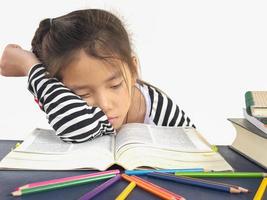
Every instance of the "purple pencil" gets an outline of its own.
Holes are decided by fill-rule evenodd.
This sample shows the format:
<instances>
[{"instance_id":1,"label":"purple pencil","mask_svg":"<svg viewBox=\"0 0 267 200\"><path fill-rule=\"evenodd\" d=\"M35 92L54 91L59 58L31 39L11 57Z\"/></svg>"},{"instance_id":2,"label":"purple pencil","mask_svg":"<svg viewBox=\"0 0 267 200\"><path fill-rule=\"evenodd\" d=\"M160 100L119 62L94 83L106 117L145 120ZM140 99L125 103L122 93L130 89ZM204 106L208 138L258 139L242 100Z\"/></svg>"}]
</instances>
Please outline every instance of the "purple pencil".
<instances>
[{"instance_id":1,"label":"purple pencil","mask_svg":"<svg viewBox=\"0 0 267 200\"><path fill-rule=\"evenodd\" d=\"M85 194L81 197L80 196L79 200L89 200L91 199L100 193L104 190L106 189L116 182L121 179L121 175L119 174L116 175L116 176L112 178L100 185L95 188L89 192Z\"/></svg>"}]
</instances>

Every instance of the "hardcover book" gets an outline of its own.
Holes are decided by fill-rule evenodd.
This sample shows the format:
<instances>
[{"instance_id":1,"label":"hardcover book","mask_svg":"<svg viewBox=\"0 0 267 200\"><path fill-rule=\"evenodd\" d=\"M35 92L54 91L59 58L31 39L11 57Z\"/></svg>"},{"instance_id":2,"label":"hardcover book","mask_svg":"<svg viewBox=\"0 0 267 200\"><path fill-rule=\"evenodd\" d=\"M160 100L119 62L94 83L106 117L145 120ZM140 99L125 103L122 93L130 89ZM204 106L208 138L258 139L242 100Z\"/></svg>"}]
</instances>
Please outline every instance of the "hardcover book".
<instances>
[{"instance_id":1,"label":"hardcover book","mask_svg":"<svg viewBox=\"0 0 267 200\"><path fill-rule=\"evenodd\" d=\"M267 142L267 135L255 126L245 119L241 118L231 118L227 120L229 120L235 128L236 130L236 137L233 143L230 147L237 152L251 160L262 167L266 169L267 169L267 156L265 152L266 152Z\"/></svg>"},{"instance_id":2,"label":"hardcover book","mask_svg":"<svg viewBox=\"0 0 267 200\"><path fill-rule=\"evenodd\" d=\"M246 107L248 114L249 114L260 119L263 123L267 124L267 91L247 91L245 94L245 99Z\"/></svg>"}]
</instances>

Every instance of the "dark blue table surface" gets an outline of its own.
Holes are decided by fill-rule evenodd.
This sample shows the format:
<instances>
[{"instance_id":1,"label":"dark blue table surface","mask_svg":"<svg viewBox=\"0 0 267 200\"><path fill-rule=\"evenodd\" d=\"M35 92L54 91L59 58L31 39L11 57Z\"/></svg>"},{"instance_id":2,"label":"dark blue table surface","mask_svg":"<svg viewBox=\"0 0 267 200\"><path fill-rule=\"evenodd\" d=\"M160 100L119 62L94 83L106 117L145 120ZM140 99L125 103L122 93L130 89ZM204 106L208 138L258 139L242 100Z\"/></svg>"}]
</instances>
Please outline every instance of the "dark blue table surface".
<instances>
[{"instance_id":1,"label":"dark blue table surface","mask_svg":"<svg viewBox=\"0 0 267 200\"><path fill-rule=\"evenodd\" d=\"M52 179L83 174L88 173L88 171L26 171L18 170L20 171L0 170L0 200L7 200L11 199L24 200L72 200L77 199L98 185L105 181L91 183L83 185L50 191L27 195L19 197L13 197L9 194L17 187L31 182L35 182ZM143 176L143 178L161 186L167 189L183 196L188 200L245 200L252 199L262 179L243 179L239 178L231 179L227 178L219 179L209 179L241 186L250 189L250 193L235 194L231 194L219 191L208 189L161 180L150 177ZM232 166L237 171L259 171L263 173L264 169L256 165L232 150L226 146L219 146L219 151L223 156ZM101 199L105 200L114 199L128 184L128 182L121 180L93 199L99 200ZM159 198L137 187L133 191L126 199L131 200L135 199L142 200L159 199ZM2 159L15 145L17 141L0 140L0 159ZM266 191L263 200L267 200L267 193ZM119 168L114 166L109 169Z\"/></svg>"}]
</instances>

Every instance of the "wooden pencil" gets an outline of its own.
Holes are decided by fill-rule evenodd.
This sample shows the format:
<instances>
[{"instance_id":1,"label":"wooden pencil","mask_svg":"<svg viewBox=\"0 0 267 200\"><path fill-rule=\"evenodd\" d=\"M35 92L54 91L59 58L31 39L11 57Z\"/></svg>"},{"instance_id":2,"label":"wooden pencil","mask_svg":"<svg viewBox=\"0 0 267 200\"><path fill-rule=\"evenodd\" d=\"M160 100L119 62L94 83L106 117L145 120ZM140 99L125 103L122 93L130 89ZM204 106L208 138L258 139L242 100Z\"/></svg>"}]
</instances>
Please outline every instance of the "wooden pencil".
<instances>
[{"instance_id":1,"label":"wooden pencil","mask_svg":"<svg viewBox=\"0 0 267 200\"><path fill-rule=\"evenodd\" d=\"M18 187L17 190L21 190L22 189L38 187L48 185L60 183L64 183L65 182L77 180L81 179L99 177L105 175L114 174L118 174L121 172L118 170L107 170L109 171L98 172L73 176L61 178L48 180L39 182L28 183L28 184Z\"/></svg>"},{"instance_id":2,"label":"wooden pencil","mask_svg":"<svg viewBox=\"0 0 267 200\"><path fill-rule=\"evenodd\" d=\"M267 186L267 178L263 178L265 179L262 179L262 181L258 188L256 193L253 199L254 200L262 200L262 198L264 194L265 190Z\"/></svg>"},{"instance_id":3,"label":"wooden pencil","mask_svg":"<svg viewBox=\"0 0 267 200\"><path fill-rule=\"evenodd\" d=\"M143 182L147 184L152 185L152 186L161 190L165 192L169 193L175 197L176 199L177 200L185 200L185 198L177 194L172 192L157 185L143 179L142 180ZM131 176L134 177L136 179L142 179L136 176Z\"/></svg>"},{"instance_id":4,"label":"wooden pencil","mask_svg":"<svg viewBox=\"0 0 267 200\"><path fill-rule=\"evenodd\" d=\"M87 200L92 199L103 191L105 190L112 185L121 179L121 175L119 174L116 175L116 176L103 183L92 190L85 194L81 197L80 196L79 200Z\"/></svg>"},{"instance_id":5,"label":"wooden pencil","mask_svg":"<svg viewBox=\"0 0 267 200\"><path fill-rule=\"evenodd\" d=\"M199 178L259 178L266 177L267 175L267 173L259 172L176 172L175 175L180 176L187 176Z\"/></svg>"},{"instance_id":6,"label":"wooden pencil","mask_svg":"<svg viewBox=\"0 0 267 200\"><path fill-rule=\"evenodd\" d=\"M142 181L134 178L135 177L131 177L125 174L120 175L126 180L130 182L135 182L138 187L140 187L145 190L161 198L161 199L170 200L176 200L176 198L174 196L159 189L151 186L151 185L146 184Z\"/></svg>"},{"instance_id":7,"label":"wooden pencil","mask_svg":"<svg viewBox=\"0 0 267 200\"><path fill-rule=\"evenodd\" d=\"M191 178L192 177L177 176L169 174L163 173L154 172L152 173L147 174L148 176L165 180L173 181L174 182L188 184L196 186L208 188L226 192L235 193L239 193L242 192L238 189L234 187L222 185L207 182L203 182L201 179Z\"/></svg>"},{"instance_id":8,"label":"wooden pencil","mask_svg":"<svg viewBox=\"0 0 267 200\"><path fill-rule=\"evenodd\" d=\"M135 187L136 185L136 183L134 182L130 182L126 188L117 196L115 200L123 200L127 198L127 197Z\"/></svg>"},{"instance_id":9,"label":"wooden pencil","mask_svg":"<svg viewBox=\"0 0 267 200\"><path fill-rule=\"evenodd\" d=\"M37 193L45 191L48 191L56 189L64 188L66 187L79 185L91 182L95 182L95 181L107 179L111 178L115 176L115 174L109 174L111 175L107 175L98 177L83 179L82 179L66 182L54 184L47 185L38 187L22 189L21 190L17 190L13 192L12 193L13 196L19 196L33 193Z\"/></svg>"}]
</instances>

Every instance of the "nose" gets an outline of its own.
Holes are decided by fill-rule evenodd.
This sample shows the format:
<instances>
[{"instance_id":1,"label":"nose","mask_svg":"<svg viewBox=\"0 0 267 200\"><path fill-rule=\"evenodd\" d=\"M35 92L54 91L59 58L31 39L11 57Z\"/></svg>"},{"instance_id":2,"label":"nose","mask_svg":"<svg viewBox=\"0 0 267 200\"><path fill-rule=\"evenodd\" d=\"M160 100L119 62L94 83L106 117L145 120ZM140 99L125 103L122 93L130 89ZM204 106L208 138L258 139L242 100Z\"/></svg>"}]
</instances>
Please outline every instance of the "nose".
<instances>
[{"instance_id":1,"label":"nose","mask_svg":"<svg viewBox=\"0 0 267 200\"><path fill-rule=\"evenodd\" d=\"M97 103L99 107L100 107L103 112L107 114L108 112L111 108L111 101L107 94L98 94L97 99Z\"/></svg>"}]
</instances>

